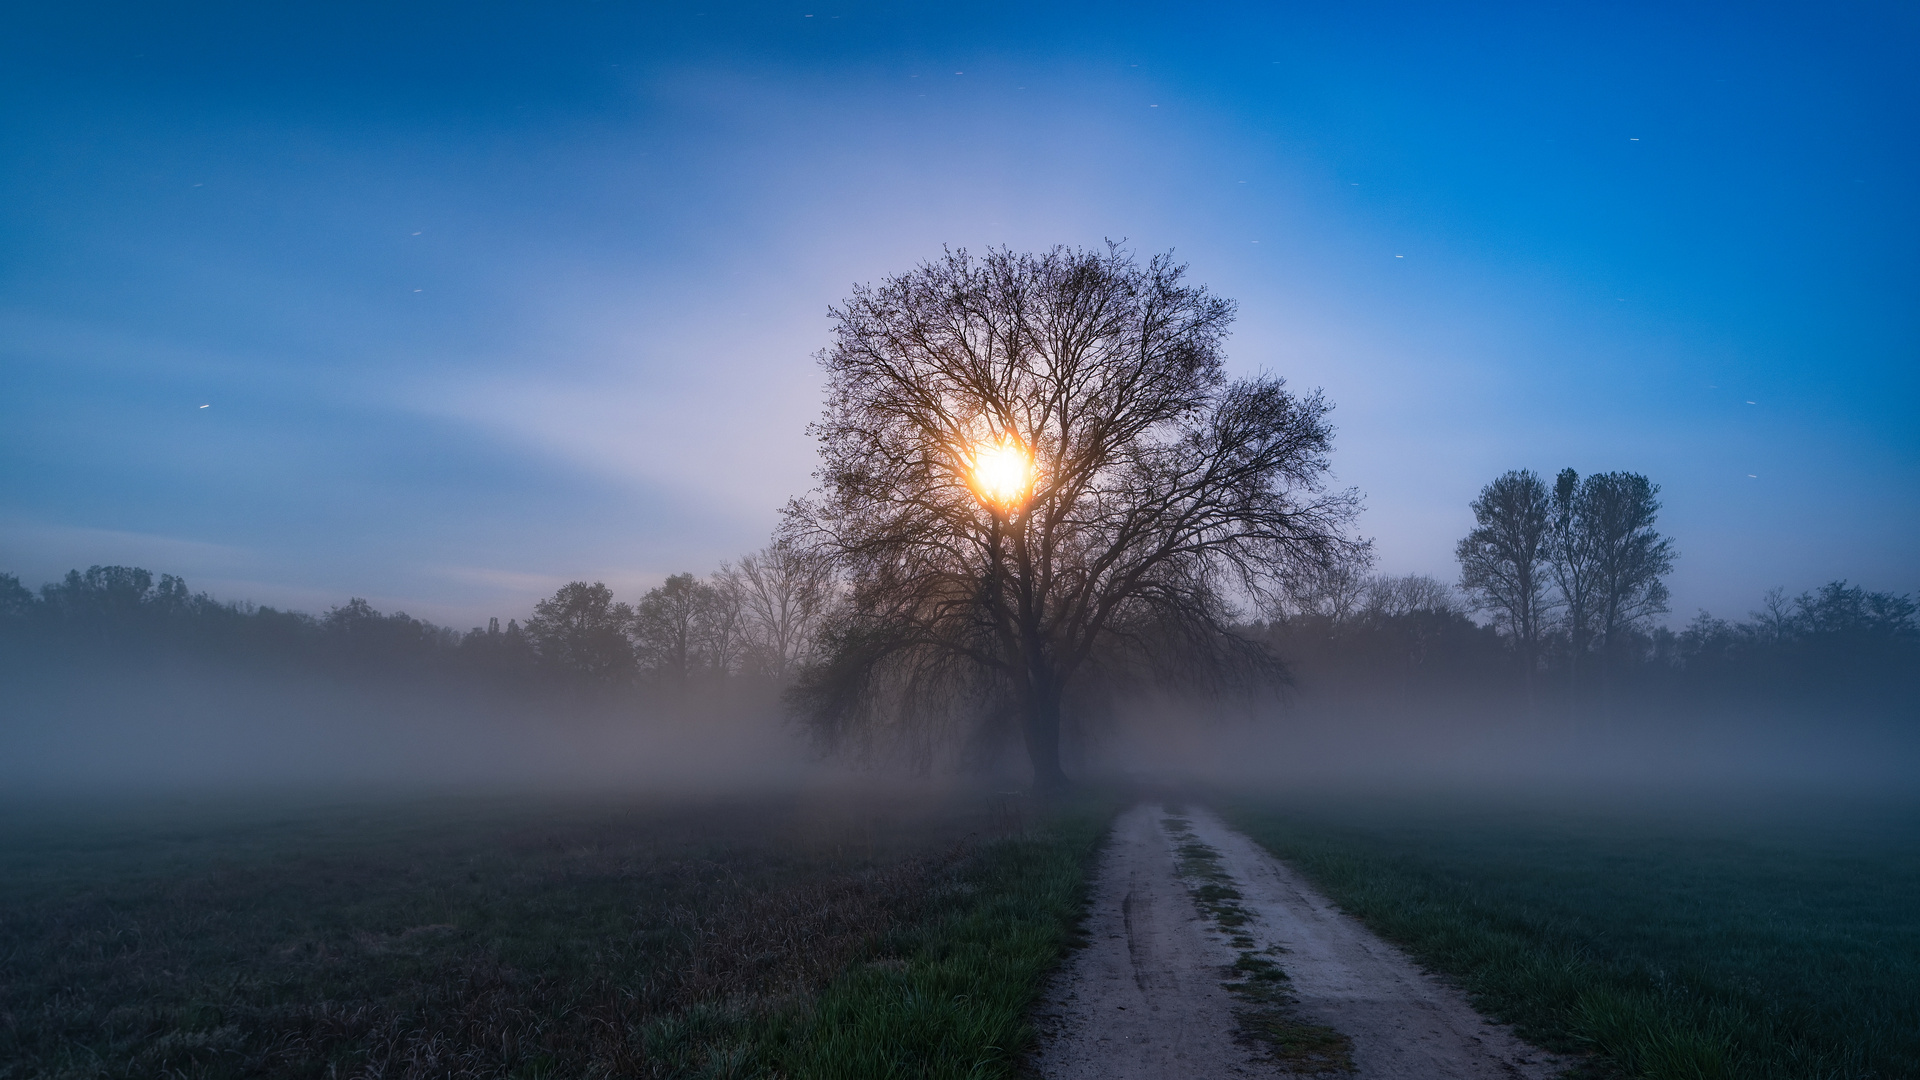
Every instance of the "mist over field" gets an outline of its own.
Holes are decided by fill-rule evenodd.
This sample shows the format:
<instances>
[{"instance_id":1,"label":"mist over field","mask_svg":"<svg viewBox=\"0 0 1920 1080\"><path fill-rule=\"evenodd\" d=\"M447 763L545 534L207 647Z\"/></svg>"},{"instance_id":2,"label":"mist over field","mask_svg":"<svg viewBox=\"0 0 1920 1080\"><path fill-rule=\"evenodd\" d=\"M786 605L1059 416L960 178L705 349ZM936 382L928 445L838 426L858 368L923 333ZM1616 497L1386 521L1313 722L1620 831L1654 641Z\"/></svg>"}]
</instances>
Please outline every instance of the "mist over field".
<instances>
[{"instance_id":1,"label":"mist over field","mask_svg":"<svg viewBox=\"0 0 1920 1080\"><path fill-rule=\"evenodd\" d=\"M0 1080L1191 1080L1221 1076L1550 1080L1910 1080L1920 1076L1920 516L1920 4L1853 3L1023 3L144 3L10 4L0 25Z\"/></svg>"},{"instance_id":2,"label":"mist over field","mask_svg":"<svg viewBox=\"0 0 1920 1080\"><path fill-rule=\"evenodd\" d=\"M381 797L432 792L718 794L848 785L1021 788L1027 781L1014 730L992 718L911 760L882 745L866 756L829 753L793 712L782 684L753 663L674 675L634 654L615 678L502 652L503 631L457 635L405 617L344 605L327 618L238 608L204 597L96 572L92 608L53 588L9 616L0 673L8 698L0 738L0 780L14 796L329 793ZM1920 756L1911 614L1873 623L1872 594L1838 585L1824 594L1826 626L1816 626L1822 596L1802 597L1797 632L1791 601L1774 600L1779 626L1702 621L1680 634L1647 635L1604 690L1547 679L1529 704L1500 634L1469 617L1456 592L1430 579L1373 577L1344 616L1310 607L1241 631L1266 642L1286 661L1288 683L1258 694L1206 699L1177 691L1084 697L1069 710L1064 750L1071 773L1088 781L1205 782L1285 790L1575 792L1598 800L1648 791L1908 793Z\"/></svg>"},{"instance_id":3,"label":"mist over field","mask_svg":"<svg viewBox=\"0 0 1920 1080\"><path fill-rule=\"evenodd\" d=\"M841 772L821 765L786 728L777 711L763 701L697 701L644 712L589 702L511 700L456 686L365 684L318 676L266 675L215 668L172 666L146 672L43 671L13 683L16 719L9 726L0 773L12 793L99 794L207 792L242 794L288 790L382 793L485 789L593 793L611 789L664 793L721 793L793 786L817 774Z\"/></svg>"}]
</instances>

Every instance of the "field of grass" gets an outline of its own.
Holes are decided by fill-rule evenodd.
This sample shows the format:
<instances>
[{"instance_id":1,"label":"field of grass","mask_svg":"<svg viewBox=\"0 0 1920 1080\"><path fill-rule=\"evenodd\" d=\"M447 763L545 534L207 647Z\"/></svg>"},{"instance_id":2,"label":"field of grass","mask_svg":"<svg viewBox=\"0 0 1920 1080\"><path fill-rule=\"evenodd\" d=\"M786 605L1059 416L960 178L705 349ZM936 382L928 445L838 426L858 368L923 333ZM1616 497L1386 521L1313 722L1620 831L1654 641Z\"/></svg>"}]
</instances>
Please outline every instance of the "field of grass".
<instances>
[{"instance_id":1,"label":"field of grass","mask_svg":"<svg viewBox=\"0 0 1920 1080\"><path fill-rule=\"evenodd\" d=\"M1037 815L983 799L779 798L672 804L455 800L332 807L232 807L128 816L11 806L0 835L0 1077L819 1077L1008 1075L1027 1038L1026 1009L1070 937L1083 902L1085 872L1113 807L1096 799Z\"/></svg>"},{"instance_id":2,"label":"field of grass","mask_svg":"<svg viewBox=\"0 0 1920 1080\"><path fill-rule=\"evenodd\" d=\"M1242 796L1221 801L1233 822L1310 877L1339 904L1430 967L1454 977L1488 1015L1517 1024L1523 1035L1548 1048L1584 1056L1588 1075L1684 1080L1732 1077L1766 1080L1892 1080L1920 1076L1920 807L1813 802L1740 807L1671 804L1605 812L1545 801L1500 803L1454 799L1284 799Z\"/></svg>"}]
</instances>

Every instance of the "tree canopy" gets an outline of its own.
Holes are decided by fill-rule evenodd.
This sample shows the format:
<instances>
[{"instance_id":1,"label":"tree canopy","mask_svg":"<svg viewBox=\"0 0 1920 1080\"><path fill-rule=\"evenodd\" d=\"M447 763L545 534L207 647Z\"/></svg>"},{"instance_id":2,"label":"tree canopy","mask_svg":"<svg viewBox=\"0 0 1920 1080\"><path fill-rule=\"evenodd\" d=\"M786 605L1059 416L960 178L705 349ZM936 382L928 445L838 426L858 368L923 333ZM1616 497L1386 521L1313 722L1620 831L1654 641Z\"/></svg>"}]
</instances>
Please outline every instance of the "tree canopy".
<instances>
[{"instance_id":1,"label":"tree canopy","mask_svg":"<svg viewBox=\"0 0 1920 1080\"><path fill-rule=\"evenodd\" d=\"M819 358L829 378L825 414L813 427L823 458L818 492L787 510L785 538L843 571L850 588L821 659L803 677L798 698L812 724L830 741L868 736L888 725L917 740L954 708L1017 715L1038 788L1062 785L1060 733L1063 699L1089 672L1101 669L1258 678L1278 672L1270 653L1232 628L1237 602L1271 600L1292 580L1348 554L1355 496L1326 487L1332 436L1322 396L1291 394L1279 377L1227 378L1222 347L1235 305L1185 280L1185 269L1163 254L1143 263L1111 244L1104 250L957 252L865 288L831 311L834 340Z\"/></svg>"},{"instance_id":2,"label":"tree canopy","mask_svg":"<svg viewBox=\"0 0 1920 1080\"><path fill-rule=\"evenodd\" d=\"M1488 484L1470 505L1477 526L1457 544L1456 554L1461 567L1460 587L1472 598L1477 609L1492 613L1495 623L1509 632L1519 653L1529 688L1532 684L1536 656L1546 618L1552 499L1541 477L1529 470L1512 470Z\"/></svg>"}]
</instances>

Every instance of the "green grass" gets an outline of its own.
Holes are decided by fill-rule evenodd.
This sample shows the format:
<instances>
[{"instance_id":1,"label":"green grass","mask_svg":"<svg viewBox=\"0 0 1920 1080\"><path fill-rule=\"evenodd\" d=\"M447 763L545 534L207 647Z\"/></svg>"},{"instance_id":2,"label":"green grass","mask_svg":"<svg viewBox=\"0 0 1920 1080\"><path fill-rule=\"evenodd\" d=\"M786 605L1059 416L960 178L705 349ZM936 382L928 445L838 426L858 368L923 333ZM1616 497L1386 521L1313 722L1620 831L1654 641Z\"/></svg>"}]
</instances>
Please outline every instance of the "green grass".
<instances>
[{"instance_id":1,"label":"green grass","mask_svg":"<svg viewBox=\"0 0 1920 1080\"><path fill-rule=\"evenodd\" d=\"M0 1077L116 1077L1004 1076L1027 1038L1023 1014L1079 918L1086 869L1111 807L1087 805L1017 821L981 800L786 799L679 804L448 802L333 808L245 807L124 819L30 821L14 806L0 835Z\"/></svg>"},{"instance_id":2,"label":"green grass","mask_svg":"<svg viewBox=\"0 0 1920 1080\"><path fill-rule=\"evenodd\" d=\"M1920 814L1910 807L1797 807L1707 817L1687 811L1600 814L1542 803L1498 807L1459 800L1320 801L1241 798L1222 803L1234 823L1306 874L1343 907L1433 969L1454 977L1484 1011L1548 1048L1585 1056L1585 1072L1679 1080L1733 1077L1761 1080L1878 1080L1920 1076Z\"/></svg>"},{"instance_id":3,"label":"green grass","mask_svg":"<svg viewBox=\"0 0 1920 1080\"><path fill-rule=\"evenodd\" d=\"M855 970L829 988L803 1020L802 1030L780 1062L781 1071L795 1077L849 1077L980 1078L1010 1075L1033 1036L1026 1020L1048 974L1075 940L1093 860L1107 832L1115 805L1097 795L1056 811L1038 829L988 845L944 884L923 918L893 934L873 962Z\"/></svg>"}]
</instances>

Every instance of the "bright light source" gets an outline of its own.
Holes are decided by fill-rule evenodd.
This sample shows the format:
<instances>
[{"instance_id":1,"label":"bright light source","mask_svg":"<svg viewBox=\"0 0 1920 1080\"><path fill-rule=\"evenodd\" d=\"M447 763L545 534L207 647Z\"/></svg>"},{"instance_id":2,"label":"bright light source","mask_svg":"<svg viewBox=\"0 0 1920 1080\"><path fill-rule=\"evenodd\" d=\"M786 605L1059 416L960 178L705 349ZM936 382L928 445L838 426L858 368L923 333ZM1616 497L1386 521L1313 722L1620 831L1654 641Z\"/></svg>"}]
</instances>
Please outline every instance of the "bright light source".
<instances>
[{"instance_id":1,"label":"bright light source","mask_svg":"<svg viewBox=\"0 0 1920 1080\"><path fill-rule=\"evenodd\" d=\"M1030 493L1036 479L1033 459L1025 448L1013 439L1003 439L993 444L978 444L971 456L970 467L973 490L982 503L992 508L1009 512L1019 507Z\"/></svg>"}]
</instances>

